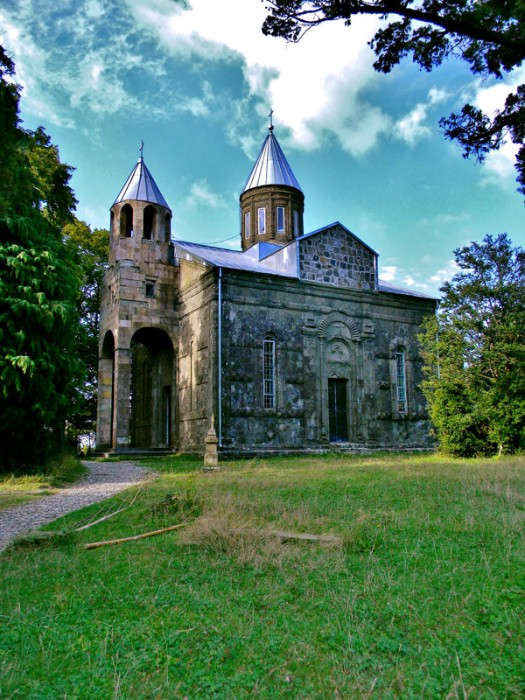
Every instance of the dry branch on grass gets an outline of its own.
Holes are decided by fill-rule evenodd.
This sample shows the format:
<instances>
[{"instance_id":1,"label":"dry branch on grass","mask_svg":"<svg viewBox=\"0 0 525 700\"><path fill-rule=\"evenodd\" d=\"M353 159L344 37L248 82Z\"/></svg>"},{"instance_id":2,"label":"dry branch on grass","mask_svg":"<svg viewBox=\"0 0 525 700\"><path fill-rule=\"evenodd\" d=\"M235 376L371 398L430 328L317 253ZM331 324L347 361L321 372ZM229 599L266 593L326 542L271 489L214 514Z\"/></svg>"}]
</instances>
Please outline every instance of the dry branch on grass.
<instances>
[{"instance_id":1,"label":"dry branch on grass","mask_svg":"<svg viewBox=\"0 0 525 700\"><path fill-rule=\"evenodd\" d=\"M174 525L157 530L133 536L91 543L85 544L85 549L92 549L100 547L123 543L124 542L134 541L158 535L181 528L188 523L182 523L180 524Z\"/></svg>"},{"instance_id":2,"label":"dry branch on grass","mask_svg":"<svg viewBox=\"0 0 525 700\"><path fill-rule=\"evenodd\" d=\"M75 529L76 532L80 532L107 520L128 509L131 506L126 506L121 508L106 515L84 525Z\"/></svg>"},{"instance_id":3,"label":"dry branch on grass","mask_svg":"<svg viewBox=\"0 0 525 700\"><path fill-rule=\"evenodd\" d=\"M229 535L238 536L259 536L276 538L284 542L291 540L310 541L333 545L342 546L343 542L342 538L330 535L317 535L309 533L298 533L276 530L260 530L253 528L234 528L227 531ZM99 547L112 545L146 538L158 535L181 528L188 523L182 523L153 531L132 536L104 541L89 543L85 545L85 549L94 549ZM106 517L110 517L117 513L113 513ZM98 521L104 520L108 518L103 518Z\"/></svg>"},{"instance_id":4,"label":"dry branch on grass","mask_svg":"<svg viewBox=\"0 0 525 700\"><path fill-rule=\"evenodd\" d=\"M342 546L343 542L342 538L330 535L317 535L309 533L298 533L276 530L262 530L242 528L229 530L231 534L240 536L247 535L263 536L274 537L284 542L291 540L311 541Z\"/></svg>"}]
</instances>

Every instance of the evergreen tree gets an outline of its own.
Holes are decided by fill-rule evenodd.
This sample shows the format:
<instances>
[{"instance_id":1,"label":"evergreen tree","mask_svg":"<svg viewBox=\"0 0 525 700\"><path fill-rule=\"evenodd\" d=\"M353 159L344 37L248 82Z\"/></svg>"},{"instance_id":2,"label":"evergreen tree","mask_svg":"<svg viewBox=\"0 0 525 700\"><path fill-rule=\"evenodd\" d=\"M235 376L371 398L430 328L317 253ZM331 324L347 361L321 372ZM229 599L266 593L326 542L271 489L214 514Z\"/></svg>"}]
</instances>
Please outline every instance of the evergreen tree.
<instances>
[{"instance_id":1,"label":"evergreen tree","mask_svg":"<svg viewBox=\"0 0 525 700\"><path fill-rule=\"evenodd\" d=\"M78 307L80 318L76 339L76 355L82 363L84 374L84 381L77 387L73 409L68 418L68 435L75 439L84 434L94 432L96 419L98 368L98 348L100 317L100 307L102 288L102 279L108 264L109 248L109 231L105 229L91 229L88 224L75 218L72 222L65 225L62 232L66 244L81 274L81 283Z\"/></svg>"},{"instance_id":2,"label":"evergreen tree","mask_svg":"<svg viewBox=\"0 0 525 700\"><path fill-rule=\"evenodd\" d=\"M58 151L41 127L34 132L22 128L19 119L20 90L13 80L14 64L0 46L0 132L3 138L0 153L0 445L0 468L7 470L44 462L49 453L61 445L64 421L70 409L75 383L79 377L79 366L74 353L74 342L78 324L77 304L79 281L76 265L62 241L61 228L71 218L76 202L69 184L72 169L60 162Z\"/></svg>"},{"instance_id":3,"label":"evergreen tree","mask_svg":"<svg viewBox=\"0 0 525 700\"><path fill-rule=\"evenodd\" d=\"M525 448L525 249L513 248L506 234L501 234L496 237L486 236L481 244L475 242L454 252L461 271L442 287L443 297L438 316L428 321L425 334L421 336L425 366L424 392L429 403L430 413L441 447L446 452L465 456L516 451Z\"/></svg>"}]
</instances>

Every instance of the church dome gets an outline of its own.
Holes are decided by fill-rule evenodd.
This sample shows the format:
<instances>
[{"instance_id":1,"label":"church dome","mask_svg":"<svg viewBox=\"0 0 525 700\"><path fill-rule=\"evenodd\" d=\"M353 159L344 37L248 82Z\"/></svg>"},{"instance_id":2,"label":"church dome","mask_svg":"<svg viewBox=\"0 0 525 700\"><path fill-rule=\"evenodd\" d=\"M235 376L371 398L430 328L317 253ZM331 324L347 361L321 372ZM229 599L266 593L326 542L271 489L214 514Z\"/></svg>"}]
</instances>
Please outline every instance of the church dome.
<instances>
[{"instance_id":1,"label":"church dome","mask_svg":"<svg viewBox=\"0 0 525 700\"><path fill-rule=\"evenodd\" d=\"M141 155L116 199L113 205L130 200L147 202L161 206L170 209L170 208L159 189L153 177L149 171Z\"/></svg>"},{"instance_id":2,"label":"church dome","mask_svg":"<svg viewBox=\"0 0 525 700\"><path fill-rule=\"evenodd\" d=\"M273 133L273 126L270 130L263 144L261 151L244 187L243 192L258 187L273 185L281 185L295 188L296 190L302 191L300 186L276 138Z\"/></svg>"},{"instance_id":3,"label":"church dome","mask_svg":"<svg viewBox=\"0 0 525 700\"><path fill-rule=\"evenodd\" d=\"M241 231L241 246L244 251L258 243L284 245L303 235L304 194L273 132L273 126L270 122L269 130L258 157L251 171L240 197Z\"/></svg>"}]
</instances>

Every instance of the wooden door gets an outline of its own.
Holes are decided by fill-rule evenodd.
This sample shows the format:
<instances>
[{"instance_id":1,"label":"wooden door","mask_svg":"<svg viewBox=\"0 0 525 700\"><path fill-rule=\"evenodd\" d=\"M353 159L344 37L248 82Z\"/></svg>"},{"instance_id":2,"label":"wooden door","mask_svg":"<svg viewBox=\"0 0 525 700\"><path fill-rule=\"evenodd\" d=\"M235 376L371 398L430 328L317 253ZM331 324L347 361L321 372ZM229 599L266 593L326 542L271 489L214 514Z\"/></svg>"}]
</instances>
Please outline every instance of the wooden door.
<instances>
[{"instance_id":1,"label":"wooden door","mask_svg":"<svg viewBox=\"0 0 525 700\"><path fill-rule=\"evenodd\" d=\"M329 420L329 436L330 442L348 442L348 422L347 389L347 380L339 378L328 378L328 398Z\"/></svg>"}]
</instances>

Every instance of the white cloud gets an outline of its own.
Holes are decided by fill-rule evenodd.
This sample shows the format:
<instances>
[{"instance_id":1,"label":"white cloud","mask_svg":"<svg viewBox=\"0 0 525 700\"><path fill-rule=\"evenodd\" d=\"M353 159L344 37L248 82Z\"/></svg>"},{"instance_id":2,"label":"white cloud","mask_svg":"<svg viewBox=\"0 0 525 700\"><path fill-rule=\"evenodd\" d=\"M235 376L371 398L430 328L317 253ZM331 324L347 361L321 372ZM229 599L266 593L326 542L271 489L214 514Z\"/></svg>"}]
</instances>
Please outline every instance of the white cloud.
<instances>
[{"instance_id":1,"label":"white cloud","mask_svg":"<svg viewBox=\"0 0 525 700\"><path fill-rule=\"evenodd\" d=\"M296 45L265 36L260 31L266 12L264 3L241 0L222 0L213 4L206 0L192 0L191 7L183 8L167 0L155 0L147 6L140 0L126 0L137 22L156 37L174 55L186 57L197 56L207 59L240 60L250 93L260 99L260 116L264 118L270 106L275 108L278 126L290 129L292 144L307 149L318 147L324 135L329 132L336 135L344 149L356 155L364 152L375 144L379 135L390 127L390 120L377 107L373 107L360 97L361 90L376 79L367 42L377 25L377 20L370 18L357 18L350 30L339 22L319 27Z\"/></svg>"},{"instance_id":2,"label":"white cloud","mask_svg":"<svg viewBox=\"0 0 525 700\"><path fill-rule=\"evenodd\" d=\"M398 269L396 265L387 265L380 268L379 275L379 279L385 282L392 282L396 277Z\"/></svg>"},{"instance_id":3,"label":"white cloud","mask_svg":"<svg viewBox=\"0 0 525 700\"><path fill-rule=\"evenodd\" d=\"M429 278L432 283L436 286L440 287L445 281L450 281L455 274L460 271L460 269L455 260L451 258L447 263L445 267L439 269Z\"/></svg>"},{"instance_id":4,"label":"white cloud","mask_svg":"<svg viewBox=\"0 0 525 700\"><path fill-rule=\"evenodd\" d=\"M448 97L448 93L445 90L434 87L428 92L428 101L425 103L418 103L415 108L395 124L395 134L402 140L412 146L418 141L431 135L432 131L430 127L425 122L428 116L429 108L440 103Z\"/></svg>"},{"instance_id":5,"label":"white cloud","mask_svg":"<svg viewBox=\"0 0 525 700\"><path fill-rule=\"evenodd\" d=\"M187 204L192 207L197 206L205 206L213 209L222 208L225 206L222 196L211 191L209 185L206 180L201 180L192 184L189 196L187 200Z\"/></svg>"},{"instance_id":6,"label":"white cloud","mask_svg":"<svg viewBox=\"0 0 525 700\"><path fill-rule=\"evenodd\" d=\"M242 0L192 0L191 5L165 0L127 0L121 4L114 0L88 0L66 3L57 21L56 16L38 19L33 0L20 0L13 10L0 16L16 59L19 77L25 82L24 108L51 122L72 126L80 110L85 118L90 112L98 117L118 113L141 113L146 98L148 102L148 118L167 117L175 111L188 111L196 117L227 110L237 118L230 121L231 134L253 156L253 139L245 133L253 124L254 98L262 120L273 106L281 140L300 148L317 148L328 135L335 135L344 149L358 156L375 145L379 136L391 128L389 117L362 97L363 90L379 79L372 67L372 54L366 42L378 25L378 19L367 17L357 18L350 29L336 22L319 27L296 45L262 35L261 27L267 12L263 2ZM244 96L232 101L209 89L206 68L210 61L242 68L245 84ZM175 82L181 65L194 72L195 80L190 89ZM139 93L139 81L142 86L151 82L150 94ZM237 109L238 103L249 101L249 109Z\"/></svg>"},{"instance_id":7,"label":"white cloud","mask_svg":"<svg viewBox=\"0 0 525 700\"><path fill-rule=\"evenodd\" d=\"M412 146L418 141L431 135L431 130L429 126L424 123L427 117L427 106L423 104L418 104L411 112L402 119L397 122L396 127L397 136Z\"/></svg>"}]
</instances>

